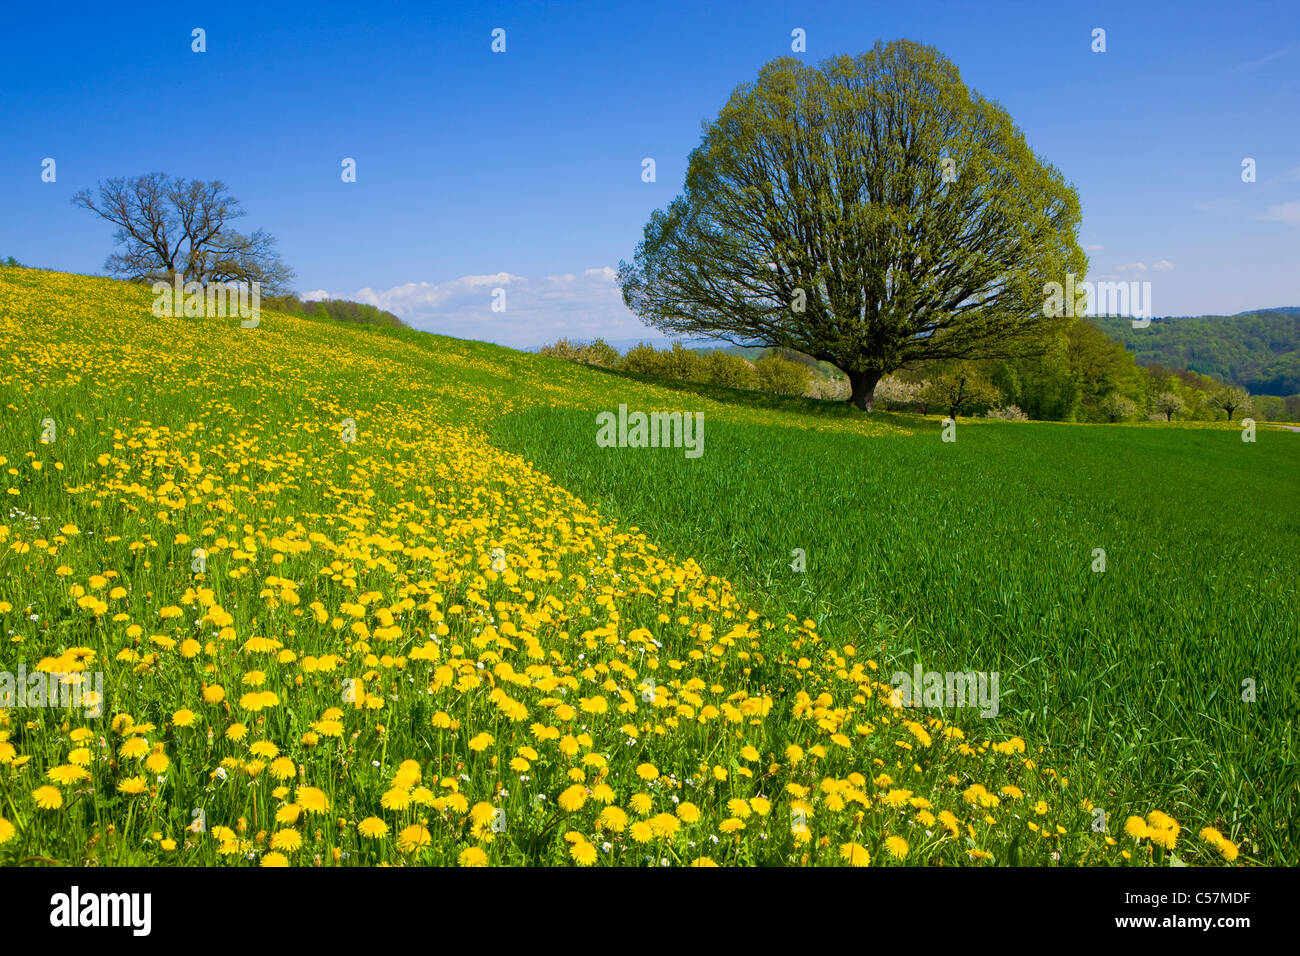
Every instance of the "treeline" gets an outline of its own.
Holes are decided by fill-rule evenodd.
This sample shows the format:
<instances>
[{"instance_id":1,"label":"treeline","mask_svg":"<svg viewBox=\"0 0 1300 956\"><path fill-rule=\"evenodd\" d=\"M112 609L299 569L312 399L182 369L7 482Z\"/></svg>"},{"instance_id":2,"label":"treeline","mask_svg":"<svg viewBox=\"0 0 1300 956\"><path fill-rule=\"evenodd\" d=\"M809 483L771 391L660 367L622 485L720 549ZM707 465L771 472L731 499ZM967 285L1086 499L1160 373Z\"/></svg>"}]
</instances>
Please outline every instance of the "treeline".
<instances>
[{"instance_id":1,"label":"treeline","mask_svg":"<svg viewBox=\"0 0 1300 956\"><path fill-rule=\"evenodd\" d=\"M622 355L600 338L586 345L562 339L554 344L541 348L540 354L648 376L797 396L813 392L813 373L805 362L791 360L776 354L763 354L752 362L743 357L718 349L703 351L686 348L681 342L674 342L671 348L661 350L643 342Z\"/></svg>"},{"instance_id":2,"label":"treeline","mask_svg":"<svg viewBox=\"0 0 1300 956\"><path fill-rule=\"evenodd\" d=\"M372 305L343 300L303 300L291 295L263 299L263 304L267 308L305 317L329 319L356 324L405 328L406 324L394 314Z\"/></svg>"},{"instance_id":3,"label":"treeline","mask_svg":"<svg viewBox=\"0 0 1300 956\"><path fill-rule=\"evenodd\" d=\"M1034 420L1105 422L1146 419L1223 420L1249 415L1261 420L1300 421L1300 396L1251 395L1245 388L1195 371L1153 363L1145 364L1092 320L1080 318L1046 354L1027 358L940 364L899 373L878 385L877 396L889 408L939 412L944 391L961 396L964 386L966 414L1013 406ZM942 383L944 387L937 394L934 386Z\"/></svg>"},{"instance_id":4,"label":"treeline","mask_svg":"<svg viewBox=\"0 0 1300 956\"><path fill-rule=\"evenodd\" d=\"M1286 308L1220 316L1156 318L1145 328L1135 329L1127 318L1098 318L1098 323L1105 332L1124 343L1140 363L1195 371L1226 383L1241 386L1256 395L1292 395L1300 392L1300 308Z\"/></svg>"},{"instance_id":5,"label":"treeline","mask_svg":"<svg viewBox=\"0 0 1300 956\"><path fill-rule=\"evenodd\" d=\"M932 363L884 377L875 390L876 407L890 410L1022 420L1113 422L1137 420L1227 420L1250 416L1260 420L1300 422L1300 396L1251 395L1243 388L1188 369L1141 363L1093 320L1080 319L1043 355L1013 359ZM687 349L680 341L663 350L642 343L623 355L600 339L585 345L563 339L540 353L583 363L658 377L832 400L846 400L850 389L844 375L809 357L781 349L766 349L752 362L732 351Z\"/></svg>"}]
</instances>

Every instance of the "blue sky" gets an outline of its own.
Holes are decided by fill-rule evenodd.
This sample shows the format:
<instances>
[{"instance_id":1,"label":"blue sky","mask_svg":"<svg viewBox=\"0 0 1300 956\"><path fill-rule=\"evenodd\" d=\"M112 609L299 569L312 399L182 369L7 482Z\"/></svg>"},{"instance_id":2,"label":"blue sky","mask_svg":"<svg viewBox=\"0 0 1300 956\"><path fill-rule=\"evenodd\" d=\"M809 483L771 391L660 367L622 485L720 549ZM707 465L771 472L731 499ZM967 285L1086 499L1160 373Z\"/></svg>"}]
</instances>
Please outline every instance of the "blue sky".
<instances>
[{"instance_id":1,"label":"blue sky","mask_svg":"<svg viewBox=\"0 0 1300 956\"><path fill-rule=\"evenodd\" d=\"M620 259L630 259L648 215L680 193L688 154L735 87L754 78L763 62L791 53L791 30L805 29L809 63L903 37L935 46L957 64L968 87L1004 104L1037 153L1060 168L1080 192L1091 276L1150 280L1155 314L1224 313L1300 302L1300 2L1052 3L747 2L395 4L16 4L6 10L0 41L0 256L67 271L98 273L112 247L110 226L68 203L71 194L104 178L154 171L225 182L248 213L239 226L273 233L302 290L374 302L429 330L523 347L569 337L658 338L623 307L612 277ZM493 287L507 288L507 312L490 311ZM491 53L491 30L506 29L506 53ZM344 157L357 160L357 182L340 181ZM1240 181L1244 157L1257 160L1257 182ZM642 158L656 159L657 182L641 181ZM206 30L207 53L190 51L194 27ZM1106 29L1106 53L1091 52L1091 31ZM56 160L57 181L41 182L41 163Z\"/></svg>"}]
</instances>

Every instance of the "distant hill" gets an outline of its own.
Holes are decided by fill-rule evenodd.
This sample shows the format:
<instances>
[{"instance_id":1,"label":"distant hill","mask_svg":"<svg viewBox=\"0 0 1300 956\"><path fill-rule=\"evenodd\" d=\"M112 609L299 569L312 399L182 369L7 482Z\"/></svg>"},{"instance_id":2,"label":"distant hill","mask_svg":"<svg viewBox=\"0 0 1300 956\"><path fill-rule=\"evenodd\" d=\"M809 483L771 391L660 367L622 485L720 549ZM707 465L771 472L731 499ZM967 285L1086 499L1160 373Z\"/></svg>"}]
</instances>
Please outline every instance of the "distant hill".
<instances>
[{"instance_id":1,"label":"distant hill","mask_svg":"<svg viewBox=\"0 0 1300 956\"><path fill-rule=\"evenodd\" d=\"M1132 328L1132 319L1125 317L1097 317L1092 320L1111 336L1124 344L1140 363L1188 369L1243 387L1252 393L1284 396L1300 393L1300 307L1284 307L1222 316L1170 317L1154 318L1147 328Z\"/></svg>"}]
</instances>

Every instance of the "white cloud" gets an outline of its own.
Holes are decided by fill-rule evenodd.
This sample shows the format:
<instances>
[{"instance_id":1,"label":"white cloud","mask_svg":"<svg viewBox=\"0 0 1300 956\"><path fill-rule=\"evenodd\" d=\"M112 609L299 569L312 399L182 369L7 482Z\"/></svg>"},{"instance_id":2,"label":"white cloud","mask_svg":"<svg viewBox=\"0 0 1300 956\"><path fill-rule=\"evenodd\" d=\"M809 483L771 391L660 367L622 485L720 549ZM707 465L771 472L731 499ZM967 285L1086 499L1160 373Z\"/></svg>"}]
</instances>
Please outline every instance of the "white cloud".
<instances>
[{"instance_id":1,"label":"white cloud","mask_svg":"<svg viewBox=\"0 0 1300 956\"><path fill-rule=\"evenodd\" d=\"M1174 271L1174 265L1168 261L1163 259L1155 263L1151 267L1153 271Z\"/></svg>"},{"instance_id":2,"label":"white cloud","mask_svg":"<svg viewBox=\"0 0 1300 956\"><path fill-rule=\"evenodd\" d=\"M1085 251L1092 252L1101 251L1103 250L1103 246L1099 244L1090 244L1083 247Z\"/></svg>"},{"instance_id":3,"label":"white cloud","mask_svg":"<svg viewBox=\"0 0 1300 956\"><path fill-rule=\"evenodd\" d=\"M1121 273L1136 273L1140 274L1148 271L1148 267L1145 263L1139 262L1135 262L1122 265L1116 266L1116 272Z\"/></svg>"},{"instance_id":4,"label":"white cloud","mask_svg":"<svg viewBox=\"0 0 1300 956\"><path fill-rule=\"evenodd\" d=\"M502 272L492 275L466 276L438 283L411 282L380 291L367 287L351 293L334 293L329 296L371 304L394 313L415 328L452 336L487 341L517 347L528 347L552 342L561 337L586 340L600 336L608 340L660 335L642 324L624 305L614 269L604 266L573 273L532 278ZM492 312L495 288L505 289L505 312ZM303 297L326 297L322 289Z\"/></svg>"},{"instance_id":5,"label":"white cloud","mask_svg":"<svg viewBox=\"0 0 1300 956\"><path fill-rule=\"evenodd\" d=\"M1294 226L1300 227L1300 201L1290 201L1270 206L1262 216L1253 217L1259 220L1280 222Z\"/></svg>"}]
</instances>

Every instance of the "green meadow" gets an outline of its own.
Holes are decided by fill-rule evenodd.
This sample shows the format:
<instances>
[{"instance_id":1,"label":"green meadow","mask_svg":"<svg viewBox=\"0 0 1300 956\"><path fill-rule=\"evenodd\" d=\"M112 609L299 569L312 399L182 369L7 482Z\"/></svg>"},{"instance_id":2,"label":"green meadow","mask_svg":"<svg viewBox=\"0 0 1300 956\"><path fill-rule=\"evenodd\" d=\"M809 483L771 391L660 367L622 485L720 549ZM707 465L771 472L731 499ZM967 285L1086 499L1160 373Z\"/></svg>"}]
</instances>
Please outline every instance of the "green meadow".
<instances>
[{"instance_id":1,"label":"green meadow","mask_svg":"<svg viewBox=\"0 0 1300 956\"><path fill-rule=\"evenodd\" d=\"M832 640L870 639L881 650L883 671L983 671L1000 673L999 715L971 724L1023 735L1046 748L1045 756L1084 791L1125 803L1143 791L1168 794L1171 814L1224 821L1224 833L1265 861L1293 863L1297 834L1297 663L1300 506L1300 434L1263 429L1248 443L1238 427L1108 426L960 421L953 442L943 442L939 420L875 414L912 432L869 437L781 424L739 424L706 418L704 455L691 461L677 448L597 448L594 412L615 409L634 385L623 376L592 370L608 379L609 404L601 409L532 408L497 419L489 434L605 513L642 528L665 549L729 577L747 602L813 619ZM806 400L765 398L767 407L815 420L843 416L842 407ZM690 410L704 397L726 402L727 390L681 386L679 409ZM801 548L806 570L794 571Z\"/></svg>"},{"instance_id":2,"label":"green meadow","mask_svg":"<svg viewBox=\"0 0 1300 956\"><path fill-rule=\"evenodd\" d=\"M8 344L0 448L10 481L0 608L10 632L5 667L103 673L104 713L0 710L1 859L143 863L520 863L645 863L651 842L682 863L708 853L713 863L1099 864L1294 863L1297 832L1296 666L1300 435L1262 425L1251 443L1228 424L1073 425L960 419L949 442L939 419L630 376L481 343L269 313L254 334L236 324L152 317L147 289L79 276L7 268L0 276L0 333ZM915 670L998 674L997 712L931 706L903 720L874 690ZM703 450L599 446L597 416L619 408L702 414ZM689 821L667 810L668 794L687 799ZM487 826L498 808L509 817L504 840ZM864 810L846 814L837 774ZM632 808L588 806L587 789ZM817 831L786 822L813 808ZM1089 832L1093 810L1107 812L1107 829ZM576 731L557 744L552 720ZM644 676L661 676L647 704Z\"/></svg>"}]
</instances>

